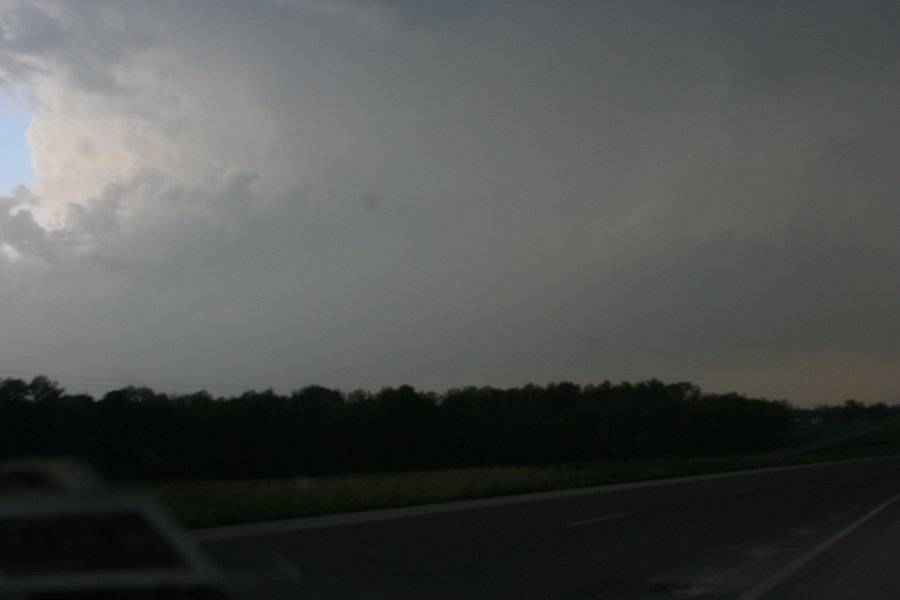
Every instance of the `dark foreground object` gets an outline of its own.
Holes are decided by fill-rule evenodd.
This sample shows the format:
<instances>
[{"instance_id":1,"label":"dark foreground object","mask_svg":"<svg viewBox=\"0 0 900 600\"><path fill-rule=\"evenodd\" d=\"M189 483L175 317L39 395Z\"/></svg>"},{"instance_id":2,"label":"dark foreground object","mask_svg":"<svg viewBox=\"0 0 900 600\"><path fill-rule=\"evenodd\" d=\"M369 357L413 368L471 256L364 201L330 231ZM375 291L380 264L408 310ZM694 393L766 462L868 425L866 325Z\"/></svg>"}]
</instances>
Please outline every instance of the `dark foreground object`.
<instances>
[{"instance_id":1,"label":"dark foreground object","mask_svg":"<svg viewBox=\"0 0 900 600\"><path fill-rule=\"evenodd\" d=\"M183 600L227 600L229 596L222 584L222 578L199 553L192 542L155 502L144 497L112 495L86 465L63 460L27 460L0 464L0 600L102 600L167 598Z\"/></svg>"}]
</instances>

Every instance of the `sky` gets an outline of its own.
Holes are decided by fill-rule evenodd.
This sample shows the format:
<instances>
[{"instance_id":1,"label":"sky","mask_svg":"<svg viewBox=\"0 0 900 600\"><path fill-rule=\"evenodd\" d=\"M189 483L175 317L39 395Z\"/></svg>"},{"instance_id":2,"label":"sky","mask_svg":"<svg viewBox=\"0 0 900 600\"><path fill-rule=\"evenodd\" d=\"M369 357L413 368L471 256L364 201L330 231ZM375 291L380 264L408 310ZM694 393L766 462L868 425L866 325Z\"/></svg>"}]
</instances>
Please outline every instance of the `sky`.
<instances>
[{"instance_id":1,"label":"sky","mask_svg":"<svg viewBox=\"0 0 900 600\"><path fill-rule=\"evenodd\" d=\"M694 382L707 391L786 399L801 407L845 400L900 402L900 238L897 234L900 148L900 4L860 0L535 2L372 0L83 0L0 0L0 89L6 98L23 98L31 118L25 135L35 176L21 187L0 191L0 376L50 375L71 390L99 392L128 383L173 391L203 388L222 394L272 387L283 392L315 383L349 391L407 384L439 392L454 387L661 379Z\"/></svg>"},{"instance_id":2,"label":"sky","mask_svg":"<svg viewBox=\"0 0 900 600\"><path fill-rule=\"evenodd\" d=\"M15 187L19 185L30 185L33 181L35 175L31 167L30 151L26 139L26 134L30 119L30 115L21 107L17 108L14 106L4 107L0 104L0 193L9 193Z\"/></svg>"}]
</instances>

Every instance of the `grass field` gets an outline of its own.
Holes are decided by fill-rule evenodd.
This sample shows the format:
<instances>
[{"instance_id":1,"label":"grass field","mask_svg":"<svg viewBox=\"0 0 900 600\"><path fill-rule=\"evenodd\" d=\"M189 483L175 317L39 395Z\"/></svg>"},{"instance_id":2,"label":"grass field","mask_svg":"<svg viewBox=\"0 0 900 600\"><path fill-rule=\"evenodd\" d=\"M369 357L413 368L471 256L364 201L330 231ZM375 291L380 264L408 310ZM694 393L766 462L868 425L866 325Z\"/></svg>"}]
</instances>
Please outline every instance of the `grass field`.
<instances>
[{"instance_id":1,"label":"grass field","mask_svg":"<svg viewBox=\"0 0 900 600\"><path fill-rule=\"evenodd\" d=\"M895 454L900 454L900 423L894 423L878 431L873 432L858 438L820 449L801 455L804 459L813 460L835 460Z\"/></svg>"},{"instance_id":2,"label":"grass field","mask_svg":"<svg viewBox=\"0 0 900 600\"><path fill-rule=\"evenodd\" d=\"M801 454L710 458L666 458L538 467L503 467L311 478L264 480L186 482L161 484L139 488L158 497L185 526L193 528L402 506L540 491L785 465L900 453L900 424L894 424L882 430L832 446ZM791 441L793 446L851 432L852 426L838 427L816 426L795 436Z\"/></svg>"},{"instance_id":3,"label":"grass field","mask_svg":"<svg viewBox=\"0 0 900 600\"><path fill-rule=\"evenodd\" d=\"M793 424L786 443L787 446L794 446L801 445L835 437L868 427L872 424L868 421L858 421L854 422L844 422L813 424L809 423Z\"/></svg>"}]
</instances>

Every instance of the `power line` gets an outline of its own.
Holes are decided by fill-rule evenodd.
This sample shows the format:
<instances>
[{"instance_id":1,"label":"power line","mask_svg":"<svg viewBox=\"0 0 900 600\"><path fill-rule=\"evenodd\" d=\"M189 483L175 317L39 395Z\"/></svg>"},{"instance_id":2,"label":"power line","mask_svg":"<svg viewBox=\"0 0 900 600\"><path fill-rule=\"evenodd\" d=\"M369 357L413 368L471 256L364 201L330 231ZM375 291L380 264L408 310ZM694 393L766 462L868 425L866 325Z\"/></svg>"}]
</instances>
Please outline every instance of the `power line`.
<instances>
[{"instance_id":1,"label":"power line","mask_svg":"<svg viewBox=\"0 0 900 600\"><path fill-rule=\"evenodd\" d=\"M58 373L44 372L38 372L16 369L8 369L0 368L0 375L31 378L43 376L55 381L66 383L67 387L73 387L86 388L93 392L107 391L118 386L133 386L137 387L148 386L167 389L179 389L183 391L193 391L244 392L253 388L245 387L221 385L213 386L205 386L194 384L159 381L142 380L138 384L134 380Z\"/></svg>"}]
</instances>

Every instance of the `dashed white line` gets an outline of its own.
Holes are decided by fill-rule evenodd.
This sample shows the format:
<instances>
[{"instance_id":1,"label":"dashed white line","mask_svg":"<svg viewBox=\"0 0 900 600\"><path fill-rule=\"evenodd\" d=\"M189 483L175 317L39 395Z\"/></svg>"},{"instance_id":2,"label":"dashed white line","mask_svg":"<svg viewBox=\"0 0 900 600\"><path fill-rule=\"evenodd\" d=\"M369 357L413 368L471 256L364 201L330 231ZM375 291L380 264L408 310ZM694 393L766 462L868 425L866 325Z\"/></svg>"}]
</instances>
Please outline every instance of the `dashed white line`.
<instances>
[{"instance_id":1,"label":"dashed white line","mask_svg":"<svg viewBox=\"0 0 900 600\"><path fill-rule=\"evenodd\" d=\"M627 516L632 513L621 513L574 522L563 525L563 527L573 527L597 523L611 520Z\"/></svg>"}]
</instances>

